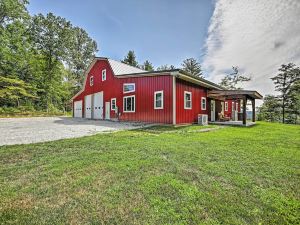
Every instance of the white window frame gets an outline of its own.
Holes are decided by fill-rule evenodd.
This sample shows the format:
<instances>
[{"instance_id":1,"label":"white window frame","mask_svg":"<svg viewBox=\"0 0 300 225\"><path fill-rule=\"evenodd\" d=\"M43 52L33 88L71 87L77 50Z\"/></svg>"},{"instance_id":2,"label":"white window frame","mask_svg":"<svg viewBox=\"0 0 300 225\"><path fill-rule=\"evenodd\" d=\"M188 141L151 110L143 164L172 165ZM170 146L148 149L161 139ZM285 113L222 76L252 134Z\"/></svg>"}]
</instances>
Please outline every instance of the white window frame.
<instances>
[{"instance_id":1,"label":"white window frame","mask_svg":"<svg viewBox=\"0 0 300 225\"><path fill-rule=\"evenodd\" d=\"M135 92L135 83L124 83L123 86L123 93L128 93ZM124 89L126 85L133 85L134 86L133 90L127 91L124 90Z\"/></svg>"},{"instance_id":2,"label":"white window frame","mask_svg":"<svg viewBox=\"0 0 300 225\"><path fill-rule=\"evenodd\" d=\"M93 86L94 84L94 76L90 76L90 86Z\"/></svg>"},{"instance_id":3,"label":"white window frame","mask_svg":"<svg viewBox=\"0 0 300 225\"><path fill-rule=\"evenodd\" d=\"M102 81L106 81L106 69L103 69L102 72L102 76L101 77Z\"/></svg>"},{"instance_id":4,"label":"white window frame","mask_svg":"<svg viewBox=\"0 0 300 225\"><path fill-rule=\"evenodd\" d=\"M225 101L225 111L228 111L228 103L229 102Z\"/></svg>"},{"instance_id":5,"label":"white window frame","mask_svg":"<svg viewBox=\"0 0 300 225\"><path fill-rule=\"evenodd\" d=\"M207 107L206 106L207 104L206 97L201 97L201 110L206 110ZM205 103L205 107L203 107L203 99Z\"/></svg>"},{"instance_id":6,"label":"white window frame","mask_svg":"<svg viewBox=\"0 0 300 225\"><path fill-rule=\"evenodd\" d=\"M134 113L135 111L136 106L135 95L131 95L129 96L124 96L123 99L123 112L128 113ZM134 104L133 111L127 111L125 105L127 97L128 98L133 98Z\"/></svg>"},{"instance_id":7,"label":"white window frame","mask_svg":"<svg viewBox=\"0 0 300 225\"><path fill-rule=\"evenodd\" d=\"M164 95L163 91L157 91L155 92L154 93L154 109L163 109L164 107ZM157 94L161 94L161 106L159 107L156 106L157 96Z\"/></svg>"},{"instance_id":8,"label":"white window frame","mask_svg":"<svg viewBox=\"0 0 300 225\"><path fill-rule=\"evenodd\" d=\"M111 98L111 111L115 111L117 106L116 102L116 98ZM115 104L114 103L115 107L116 108L113 108L113 100Z\"/></svg>"},{"instance_id":9,"label":"white window frame","mask_svg":"<svg viewBox=\"0 0 300 225\"><path fill-rule=\"evenodd\" d=\"M184 109L192 109L192 92L184 91ZM187 103L186 100L186 95L189 94L190 96L190 107L187 107L186 104Z\"/></svg>"}]
</instances>

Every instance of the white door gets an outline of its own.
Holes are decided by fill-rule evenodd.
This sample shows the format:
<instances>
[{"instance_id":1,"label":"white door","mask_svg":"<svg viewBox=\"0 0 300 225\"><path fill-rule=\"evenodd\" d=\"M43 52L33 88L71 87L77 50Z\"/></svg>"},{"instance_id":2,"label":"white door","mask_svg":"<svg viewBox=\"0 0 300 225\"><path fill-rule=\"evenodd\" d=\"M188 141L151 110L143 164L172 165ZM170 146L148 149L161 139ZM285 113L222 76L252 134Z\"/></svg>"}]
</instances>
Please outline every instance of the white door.
<instances>
[{"instance_id":1,"label":"white door","mask_svg":"<svg viewBox=\"0 0 300 225\"><path fill-rule=\"evenodd\" d=\"M75 101L74 104L74 109L73 107L74 113L74 117L77 118L82 118L82 101Z\"/></svg>"},{"instance_id":2,"label":"white door","mask_svg":"<svg viewBox=\"0 0 300 225\"><path fill-rule=\"evenodd\" d=\"M93 118L96 119L103 119L103 92L99 92L94 94L93 103L94 103L93 106L94 107L93 114Z\"/></svg>"},{"instance_id":3,"label":"white door","mask_svg":"<svg viewBox=\"0 0 300 225\"><path fill-rule=\"evenodd\" d=\"M110 118L110 102L106 102L105 105L105 119L109 120Z\"/></svg>"},{"instance_id":4,"label":"white door","mask_svg":"<svg viewBox=\"0 0 300 225\"><path fill-rule=\"evenodd\" d=\"M92 95L88 95L86 96L85 97L85 118L89 118L90 119L92 115L92 107L91 103L92 103L91 101Z\"/></svg>"},{"instance_id":5,"label":"white door","mask_svg":"<svg viewBox=\"0 0 300 225\"><path fill-rule=\"evenodd\" d=\"M211 121L215 121L215 101L213 100L211 100L211 108L210 106L211 110Z\"/></svg>"}]
</instances>

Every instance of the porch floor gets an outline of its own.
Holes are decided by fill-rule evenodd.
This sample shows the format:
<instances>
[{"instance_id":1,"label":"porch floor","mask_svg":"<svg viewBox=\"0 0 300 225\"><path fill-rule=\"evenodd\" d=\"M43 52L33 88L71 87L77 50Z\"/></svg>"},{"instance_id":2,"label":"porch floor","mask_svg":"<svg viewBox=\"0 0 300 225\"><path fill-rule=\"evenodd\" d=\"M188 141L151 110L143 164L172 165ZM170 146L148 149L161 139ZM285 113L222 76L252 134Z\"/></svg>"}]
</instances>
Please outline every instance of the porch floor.
<instances>
[{"instance_id":1,"label":"porch floor","mask_svg":"<svg viewBox=\"0 0 300 225\"><path fill-rule=\"evenodd\" d=\"M255 125L256 123L251 121L247 121L245 126L242 121L215 121L211 122L213 121L208 121L208 124L221 125L237 126L244 126L249 127Z\"/></svg>"}]
</instances>

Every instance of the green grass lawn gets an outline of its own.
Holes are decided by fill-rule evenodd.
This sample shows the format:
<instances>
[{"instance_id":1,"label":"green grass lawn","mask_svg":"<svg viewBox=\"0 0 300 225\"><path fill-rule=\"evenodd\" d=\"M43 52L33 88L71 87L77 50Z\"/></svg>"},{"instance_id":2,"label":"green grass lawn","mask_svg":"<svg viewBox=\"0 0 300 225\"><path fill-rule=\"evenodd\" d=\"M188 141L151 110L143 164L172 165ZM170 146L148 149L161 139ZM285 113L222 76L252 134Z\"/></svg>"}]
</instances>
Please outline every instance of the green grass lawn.
<instances>
[{"instance_id":1,"label":"green grass lawn","mask_svg":"<svg viewBox=\"0 0 300 225\"><path fill-rule=\"evenodd\" d=\"M140 130L101 134L88 137L36 144L0 147L0 224L162 224L299 224L300 220L300 126L265 123L260 123L252 128L230 127L200 133L201 126L194 126L174 128L170 127L157 127Z\"/></svg>"}]
</instances>

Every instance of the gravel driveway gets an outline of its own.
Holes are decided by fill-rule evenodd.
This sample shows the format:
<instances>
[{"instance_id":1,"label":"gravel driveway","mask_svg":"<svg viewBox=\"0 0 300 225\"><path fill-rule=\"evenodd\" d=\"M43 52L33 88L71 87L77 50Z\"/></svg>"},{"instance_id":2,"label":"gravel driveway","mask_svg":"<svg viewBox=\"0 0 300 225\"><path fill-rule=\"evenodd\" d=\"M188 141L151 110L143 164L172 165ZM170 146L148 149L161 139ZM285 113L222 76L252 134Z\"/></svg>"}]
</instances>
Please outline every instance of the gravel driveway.
<instances>
[{"instance_id":1,"label":"gravel driveway","mask_svg":"<svg viewBox=\"0 0 300 225\"><path fill-rule=\"evenodd\" d=\"M75 137L80 137L94 134L109 131L113 131L129 129L134 129L139 128L144 126L143 124L131 123L94 120L90 120L77 118L63 117L33 117L31 118L0 118L0 145L6 145L21 144L42 142Z\"/></svg>"}]
</instances>

